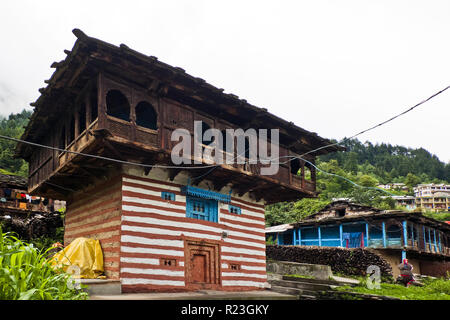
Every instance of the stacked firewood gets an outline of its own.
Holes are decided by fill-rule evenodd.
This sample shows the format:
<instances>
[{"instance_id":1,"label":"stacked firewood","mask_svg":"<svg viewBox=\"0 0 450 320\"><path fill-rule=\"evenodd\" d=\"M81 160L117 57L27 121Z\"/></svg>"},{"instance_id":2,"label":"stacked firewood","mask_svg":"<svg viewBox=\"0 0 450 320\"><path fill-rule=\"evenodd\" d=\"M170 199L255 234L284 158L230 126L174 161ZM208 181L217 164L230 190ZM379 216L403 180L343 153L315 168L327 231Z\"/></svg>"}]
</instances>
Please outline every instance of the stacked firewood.
<instances>
[{"instance_id":1,"label":"stacked firewood","mask_svg":"<svg viewBox=\"0 0 450 320\"><path fill-rule=\"evenodd\" d=\"M267 259L314 264L329 265L334 273L335 272L351 275L360 275L365 276L369 266L374 265L379 267L381 275L392 277L392 268L388 262L380 256L373 252L365 249L359 248L352 249L328 247L300 246L289 246L267 245L266 250L266 255Z\"/></svg>"},{"instance_id":2,"label":"stacked firewood","mask_svg":"<svg viewBox=\"0 0 450 320\"><path fill-rule=\"evenodd\" d=\"M63 226L63 220L58 212L49 213L43 212L44 213L25 215L10 215L8 214L4 215L0 214L0 226L3 232L11 232L15 233L15 236L23 240L29 240L38 238L42 236L52 237L56 234L56 229Z\"/></svg>"}]
</instances>

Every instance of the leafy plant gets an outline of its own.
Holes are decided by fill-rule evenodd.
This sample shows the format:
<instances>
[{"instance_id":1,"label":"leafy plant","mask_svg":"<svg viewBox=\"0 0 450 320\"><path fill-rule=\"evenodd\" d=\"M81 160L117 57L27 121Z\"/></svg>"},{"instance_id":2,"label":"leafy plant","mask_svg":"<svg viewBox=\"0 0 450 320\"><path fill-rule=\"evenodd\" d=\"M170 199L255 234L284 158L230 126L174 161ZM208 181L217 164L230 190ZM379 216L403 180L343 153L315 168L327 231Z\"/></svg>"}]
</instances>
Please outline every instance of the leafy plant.
<instances>
[{"instance_id":1,"label":"leafy plant","mask_svg":"<svg viewBox=\"0 0 450 320\"><path fill-rule=\"evenodd\" d=\"M46 258L48 250L39 250L32 244L28 244L13 236L5 232L4 234L0 228L0 299L5 300L80 300L87 299L88 295L84 291L71 288L70 284L73 280L70 275L59 270L54 270Z\"/></svg>"},{"instance_id":2,"label":"leafy plant","mask_svg":"<svg viewBox=\"0 0 450 320\"><path fill-rule=\"evenodd\" d=\"M422 279L423 287L415 286L406 287L398 284L381 282L380 289L371 289L367 288L365 281L360 278L360 284L354 287L346 286L336 288L337 291L364 293L365 294L373 294L394 297L404 300L450 300L450 281L442 278L438 279Z\"/></svg>"}]
</instances>

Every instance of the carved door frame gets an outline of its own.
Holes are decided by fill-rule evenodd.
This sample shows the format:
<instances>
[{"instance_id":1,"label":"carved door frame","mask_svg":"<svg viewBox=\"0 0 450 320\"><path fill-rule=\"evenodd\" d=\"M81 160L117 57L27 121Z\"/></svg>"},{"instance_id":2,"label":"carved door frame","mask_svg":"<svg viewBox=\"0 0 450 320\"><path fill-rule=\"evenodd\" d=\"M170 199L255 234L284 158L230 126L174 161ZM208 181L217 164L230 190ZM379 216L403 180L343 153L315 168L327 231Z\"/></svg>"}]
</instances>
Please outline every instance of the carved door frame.
<instances>
[{"instance_id":1,"label":"carved door frame","mask_svg":"<svg viewBox=\"0 0 450 320\"><path fill-rule=\"evenodd\" d=\"M221 286L221 278L220 246L219 242L209 241L195 239L185 239L185 279L186 287L190 290L203 290L201 289L218 290ZM204 255L206 260L205 272L206 272L205 276L206 282L195 282L193 279L192 267L193 261L193 257L195 254L200 255Z\"/></svg>"}]
</instances>

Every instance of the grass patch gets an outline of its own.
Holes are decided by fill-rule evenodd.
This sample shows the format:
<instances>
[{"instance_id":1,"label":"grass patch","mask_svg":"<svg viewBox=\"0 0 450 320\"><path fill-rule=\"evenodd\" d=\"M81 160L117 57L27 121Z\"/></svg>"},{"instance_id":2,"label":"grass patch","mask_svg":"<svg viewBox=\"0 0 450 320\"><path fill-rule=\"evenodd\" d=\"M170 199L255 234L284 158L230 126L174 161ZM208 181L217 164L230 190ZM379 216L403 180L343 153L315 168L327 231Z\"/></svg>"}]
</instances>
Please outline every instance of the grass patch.
<instances>
[{"instance_id":1,"label":"grass patch","mask_svg":"<svg viewBox=\"0 0 450 320\"><path fill-rule=\"evenodd\" d=\"M365 278L360 278L360 284L354 287L346 286L336 288L337 291L356 292L356 293L380 295L398 298L402 300L450 300L450 281L442 278L438 279L423 279L421 282L425 285L422 287L414 286L406 287L400 284L386 283L380 283L380 289L369 289L366 285Z\"/></svg>"},{"instance_id":2,"label":"grass patch","mask_svg":"<svg viewBox=\"0 0 450 320\"><path fill-rule=\"evenodd\" d=\"M298 278L307 279L315 279L315 277L310 275L306 275L294 274L285 274L285 276Z\"/></svg>"}]
</instances>

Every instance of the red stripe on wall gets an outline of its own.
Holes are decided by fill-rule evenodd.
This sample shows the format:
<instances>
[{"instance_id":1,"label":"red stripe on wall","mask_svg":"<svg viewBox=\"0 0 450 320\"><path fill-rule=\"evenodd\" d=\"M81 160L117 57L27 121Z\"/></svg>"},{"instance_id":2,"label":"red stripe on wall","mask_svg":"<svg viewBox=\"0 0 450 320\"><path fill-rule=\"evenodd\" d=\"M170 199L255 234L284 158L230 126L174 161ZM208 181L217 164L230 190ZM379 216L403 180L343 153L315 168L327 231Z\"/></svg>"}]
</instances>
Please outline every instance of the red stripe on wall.
<instances>
[{"instance_id":1,"label":"red stripe on wall","mask_svg":"<svg viewBox=\"0 0 450 320\"><path fill-rule=\"evenodd\" d=\"M180 262L184 261L184 257L168 255L155 254L147 253L126 252L125 252L121 251L120 254L121 257L138 258L160 259L175 259Z\"/></svg>"},{"instance_id":2,"label":"red stripe on wall","mask_svg":"<svg viewBox=\"0 0 450 320\"><path fill-rule=\"evenodd\" d=\"M119 216L113 216L113 217L103 220L99 219L89 223L84 224L74 227L67 227L65 228L65 232L71 233L70 232L94 226L99 225L99 223L105 224L108 223L121 220L121 217ZM117 227L121 226L119 225L115 226Z\"/></svg>"},{"instance_id":3,"label":"red stripe on wall","mask_svg":"<svg viewBox=\"0 0 450 320\"><path fill-rule=\"evenodd\" d=\"M143 204L135 202L123 201L123 205L126 205L140 207L152 209L156 209L166 211L178 213L183 214L187 213L186 212L185 210L160 206L148 204ZM136 212L132 211L125 211L129 214L133 214ZM143 212L140 213L145 214L147 213L142 211Z\"/></svg>"},{"instance_id":4,"label":"red stripe on wall","mask_svg":"<svg viewBox=\"0 0 450 320\"><path fill-rule=\"evenodd\" d=\"M153 179L134 176L126 174L123 174L123 177L136 180L152 183L175 187L180 187L181 185L179 184L163 181Z\"/></svg>"},{"instance_id":5,"label":"red stripe on wall","mask_svg":"<svg viewBox=\"0 0 450 320\"><path fill-rule=\"evenodd\" d=\"M236 217L242 217L248 219L254 220L257 221L261 221L264 225L265 221L265 218L263 217L257 217L243 213L242 213L239 215L238 215L231 213L226 209L221 208L220 211L221 214L223 215Z\"/></svg>"},{"instance_id":6,"label":"red stripe on wall","mask_svg":"<svg viewBox=\"0 0 450 320\"><path fill-rule=\"evenodd\" d=\"M179 251L184 253L184 247L167 246L161 245L155 245L139 243L129 242L122 242L121 245L124 246L134 248L142 248L161 249L170 250Z\"/></svg>"},{"instance_id":7,"label":"red stripe on wall","mask_svg":"<svg viewBox=\"0 0 450 320\"><path fill-rule=\"evenodd\" d=\"M160 196L149 195L137 192L128 191L124 190L125 191L122 191L123 196L134 197L136 197L142 199L152 200L157 201L159 202L164 201ZM181 206L185 206L185 204L184 202L176 201L171 201L171 203L176 204Z\"/></svg>"},{"instance_id":8,"label":"red stripe on wall","mask_svg":"<svg viewBox=\"0 0 450 320\"><path fill-rule=\"evenodd\" d=\"M175 271L185 271L185 267L183 266L167 266L159 264L157 265L148 264L140 263L133 263L125 262L121 261L121 267L124 268L131 268L150 269L159 269Z\"/></svg>"},{"instance_id":9,"label":"red stripe on wall","mask_svg":"<svg viewBox=\"0 0 450 320\"><path fill-rule=\"evenodd\" d=\"M185 281L185 277L183 276L176 276L162 275L144 274L136 273L120 272L121 278L136 278L145 279L164 280L181 281Z\"/></svg>"},{"instance_id":10,"label":"red stripe on wall","mask_svg":"<svg viewBox=\"0 0 450 320\"><path fill-rule=\"evenodd\" d=\"M222 263L231 264L238 264L248 266L253 266L266 267L266 263L264 262L253 262L239 261L229 260L225 258L222 258L221 261ZM264 273L266 273L265 270ZM224 270L226 269L221 269ZM264 260L265 262L265 259Z\"/></svg>"},{"instance_id":11,"label":"red stripe on wall","mask_svg":"<svg viewBox=\"0 0 450 320\"><path fill-rule=\"evenodd\" d=\"M123 184L123 186L127 186L139 188L152 191L159 192L169 192L173 193L177 195L181 195L183 194L179 191L176 191L158 187L154 186L149 186L137 183L130 182L124 181Z\"/></svg>"}]
</instances>

